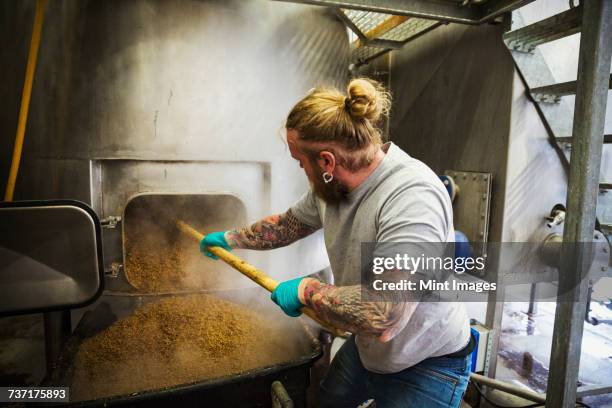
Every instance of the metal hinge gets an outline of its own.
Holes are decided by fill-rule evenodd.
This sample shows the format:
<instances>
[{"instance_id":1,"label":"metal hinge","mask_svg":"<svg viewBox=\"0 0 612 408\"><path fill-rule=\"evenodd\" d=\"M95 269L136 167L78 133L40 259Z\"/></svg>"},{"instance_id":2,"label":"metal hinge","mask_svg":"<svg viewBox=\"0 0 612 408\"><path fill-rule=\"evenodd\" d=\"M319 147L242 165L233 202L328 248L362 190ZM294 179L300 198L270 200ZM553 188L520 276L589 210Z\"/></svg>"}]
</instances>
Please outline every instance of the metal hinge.
<instances>
[{"instance_id":1,"label":"metal hinge","mask_svg":"<svg viewBox=\"0 0 612 408\"><path fill-rule=\"evenodd\" d=\"M120 273L123 269L123 265L117 262L113 262L112 264L111 262L110 268L106 268L105 271L105 275L109 277L115 278L119 276Z\"/></svg>"},{"instance_id":2,"label":"metal hinge","mask_svg":"<svg viewBox=\"0 0 612 408\"><path fill-rule=\"evenodd\" d=\"M114 229L117 225L117 224L121 223L121 216L110 216L105 218L100 221L101 226L104 228Z\"/></svg>"}]
</instances>

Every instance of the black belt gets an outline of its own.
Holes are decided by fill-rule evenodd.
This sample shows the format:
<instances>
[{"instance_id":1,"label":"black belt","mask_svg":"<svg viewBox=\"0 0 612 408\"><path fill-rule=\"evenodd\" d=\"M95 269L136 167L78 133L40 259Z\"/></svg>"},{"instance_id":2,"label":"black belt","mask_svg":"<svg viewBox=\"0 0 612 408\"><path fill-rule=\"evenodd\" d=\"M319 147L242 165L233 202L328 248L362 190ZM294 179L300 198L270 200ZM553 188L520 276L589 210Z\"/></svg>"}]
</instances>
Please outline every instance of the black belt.
<instances>
[{"instance_id":1,"label":"black belt","mask_svg":"<svg viewBox=\"0 0 612 408\"><path fill-rule=\"evenodd\" d=\"M476 346L476 339L472 333L470 333L470 339L467 345L463 348L453 353L442 356L442 357L453 358L461 358L466 357L472 353L475 350Z\"/></svg>"}]
</instances>

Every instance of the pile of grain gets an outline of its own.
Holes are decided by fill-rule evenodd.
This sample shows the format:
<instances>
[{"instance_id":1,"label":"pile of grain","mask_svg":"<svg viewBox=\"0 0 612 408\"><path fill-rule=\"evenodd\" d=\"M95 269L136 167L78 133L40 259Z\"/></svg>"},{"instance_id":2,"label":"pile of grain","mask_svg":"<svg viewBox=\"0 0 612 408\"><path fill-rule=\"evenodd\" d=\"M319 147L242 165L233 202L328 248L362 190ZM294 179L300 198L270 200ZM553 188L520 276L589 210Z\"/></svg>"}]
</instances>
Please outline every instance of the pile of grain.
<instances>
[{"instance_id":1,"label":"pile of grain","mask_svg":"<svg viewBox=\"0 0 612 408\"><path fill-rule=\"evenodd\" d=\"M78 401L160 388L234 374L247 370L291 360L299 356L300 350L271 322L243 306L204 295L193 295L163 299L155 303L146 304L129 317L118 321L104 331L84 341L77 354L71 396Z\"/></svg>"},{"instance_id":2,"label":"pile of grain","mask_svg":"<svg viewBox=\"0 0 612 408\"><path fill-rule=\"evenodd\" d=\"M226 271L222 262L212 260L199 252L199 243L192 238L179 233L174 226L163 228L151 223L144 223L140 222L137 227L127 229L125 240L125 268L128 280L135 288L144 293L158 293L206 289L219 289L232 286L226 280L236 276L236 272Z\"/></svg>"},{"instance_id":3,"label":"pile of grain","mask_svg":"<svg viewBox=\"0 0 612 408\"><path fill-rule=\"evenodd\" d=\"M179 231L176 225L178 219L184 220L197 230L206 233L225 230L243 222L240 214L244 212L244 205L236 198L231 199L227 196L205 195L145 194L130 200L126 206L122 221L124 245L124 269L128 281L138 292L151 294L234 289L242 286L237 282L241 279L239 274L221 261L215 261L201 254L197 240ZM244 288L245 278L241 281Z\"/></svg>"}]
</instances>

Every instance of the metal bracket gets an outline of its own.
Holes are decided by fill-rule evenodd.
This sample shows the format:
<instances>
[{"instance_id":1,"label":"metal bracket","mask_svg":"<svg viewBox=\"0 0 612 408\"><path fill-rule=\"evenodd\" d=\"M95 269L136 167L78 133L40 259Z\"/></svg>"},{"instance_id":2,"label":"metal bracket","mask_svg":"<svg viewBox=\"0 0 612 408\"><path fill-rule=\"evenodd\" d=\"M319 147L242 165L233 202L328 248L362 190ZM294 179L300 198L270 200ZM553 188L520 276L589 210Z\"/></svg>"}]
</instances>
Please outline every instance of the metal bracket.
<instances>
[{"instance_id":1,"label":"metal bracket","mask_svg":"<svg viewBox=\"0 0 612 408\"><path fill-rule=\"evenodd\" d=\"M111 277L116 279L123 270L123 265L117 262L112 262L110 268L105 269L105 276Z\"/></svg>"},{"instance_id":2,"label":"metal bracket","mask_svg":"<svg viewBox=\"0 0 612 408\"><path fill-rule=\"evenodd\" d=\"M495 331L494 329L490 329L487 340L485 358L484 368L483 372L485 376L488 376L490 364L490 357L493 351L493 340L495 336Z\"/></svg>"},{"instance_id":3,"label":"metal bracket","mask_svg":"<svg viewBox=\"0 0 612 408\"><path fill-rule=\"evenodd\" d=\"M594 231L593 235L592 257L587 277L595 282L601 278L609 275L610 255L610 245L604 235L599 231ZM554 232L547 236L543 241L540 254L541 260L547 265L556 268L560 268L561 255L563 238L559 232Z\"/></svg>"},{"instance_id":4,"label":"metal bracket","mask_svg":"<svg viewBox=\"0 0 612 408\"><path fill-rule=\"evenodd\" d=\"M530 44L524 42L518 41L511 41L507 43L507 46L510 50L520 52L532 54L534 54L536 47Z\"/></svg>"},{"instance_id":5,"label":"metal bracket","mask_svg":"<svg viewBox=\"0 0 612 408\"><path fill-rule=\"evenodd\" d=\"M610 254L610 245L604 234L599 231L595 231L593 238L594 248L593 261L589 273L589 277L595 282L599 280L600 278L609 276Z\"/></svg>"},{"instance_id":6,"label":"metal bracket","mask_svg":"<svg viewBox=\"0 0 612 408\"><path fill-rule=\"evenodd\" d=\"M492 173L459 171L453 170L445 170L444 175L450 175L458 187L458 193L453 205L455 229L464 233L468 238L470 242L480 244L472 246L475 252L475 256L481 256L486 257L486 245L484 245L488 240L490 209L492 178Z\"/></svg>"},{"instance_id":7,"label":"metal bracket","mask_svg":"<svg viewBox=\"0 0 612 408\"><path fill-rule=\"evenodd\" d=\"M558 225L560 225L564 222L566 213L566 209L564 205L560 204L556 204L552 209L549 216L546 217L546 225L548 228L552 228Z\"/></svg>"},{"instance_id":8,"label":"metal bracket","mask_svg":"<svg viewBox=\"0 0 612 408\"><path fill-rule=\"evenodd\" d=\"M533 97L536 102L543 103L556 104L560 103L561 99L561 97L557 95L553 94L537 93L532 93Z\"/></svg>"},{"instance_id":9,"label":"metal bracket","mask_svg":"<svg viewBox=\"0 0 612 408\"><path fill-rule=\"evenodd\" d=\"M100 223L103 228L112 229L116 228L117 225L121 223L121 216L110 216L100 220Z\"/></svg>"}]
</instances>

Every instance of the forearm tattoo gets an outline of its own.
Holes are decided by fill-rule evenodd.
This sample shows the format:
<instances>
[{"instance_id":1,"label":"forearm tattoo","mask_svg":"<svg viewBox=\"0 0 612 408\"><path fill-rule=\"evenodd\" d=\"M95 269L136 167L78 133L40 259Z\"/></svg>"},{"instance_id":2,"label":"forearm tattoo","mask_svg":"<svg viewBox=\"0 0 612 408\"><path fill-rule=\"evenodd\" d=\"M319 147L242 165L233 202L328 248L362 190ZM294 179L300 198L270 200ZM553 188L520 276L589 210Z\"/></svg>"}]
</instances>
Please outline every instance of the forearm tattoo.
<instances>
[{"instance_id":1,"label":"forearm tattoo","mask_svg":"<svg viewBox=\"0 0 612 408\"><path fill-rule=\"evenodd\" d=\"M231 247L237 248L254 249L272 249L282 247L290 244L313 233L317 229L299 221L292 213L290 209L286 213L267 217L259 221L248 227L226 232L226 239Z\"/></svg>"},{"instance_id":2,"label":"forearm tattoo","mask_svg":"<svg viewBox=\"0 0 612 408\"><path fill-rule=\"evenodd\" d=\"M376 336L382 341L388 341L397 335L405 325L418 303L402 301L362 301L362 289L360 285L340 287L323 283L313 279L307 282L303 294L305 303L313 309L320 318L338 329L345 330L355 334Z\"/></svg>"}]
</instances>

